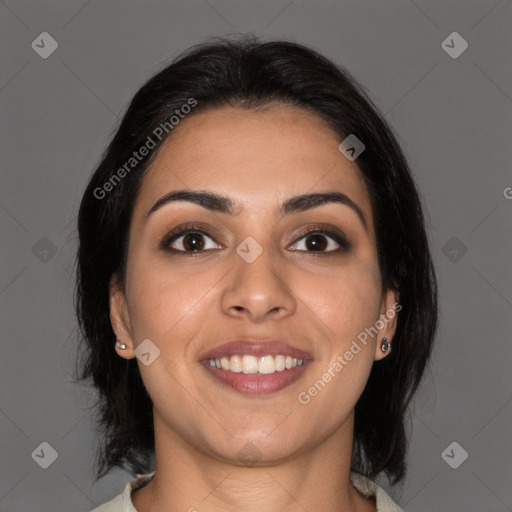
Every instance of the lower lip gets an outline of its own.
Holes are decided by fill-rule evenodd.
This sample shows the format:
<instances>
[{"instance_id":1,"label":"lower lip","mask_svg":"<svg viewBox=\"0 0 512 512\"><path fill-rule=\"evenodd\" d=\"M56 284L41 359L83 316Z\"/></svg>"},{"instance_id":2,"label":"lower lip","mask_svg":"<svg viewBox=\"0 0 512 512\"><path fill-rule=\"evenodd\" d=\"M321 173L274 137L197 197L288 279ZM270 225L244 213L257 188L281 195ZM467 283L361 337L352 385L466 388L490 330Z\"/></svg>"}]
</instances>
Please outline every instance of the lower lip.
<instances>
[{"instance_id":1,"label":"lower lip","mask_svg":"<svg viewBox=\"0 0 512 512\"><path fill-rule=\"evenodd\" d=\"M264 375L238 373L213 367L209 364L209 360L202 363L206 370L223 384L230 387L241 394L260 395L265 395L277 392L291 385L299 379L304 373L311 361L305 361L302 366L289 369Z\"/></svg>"}]
</instances>

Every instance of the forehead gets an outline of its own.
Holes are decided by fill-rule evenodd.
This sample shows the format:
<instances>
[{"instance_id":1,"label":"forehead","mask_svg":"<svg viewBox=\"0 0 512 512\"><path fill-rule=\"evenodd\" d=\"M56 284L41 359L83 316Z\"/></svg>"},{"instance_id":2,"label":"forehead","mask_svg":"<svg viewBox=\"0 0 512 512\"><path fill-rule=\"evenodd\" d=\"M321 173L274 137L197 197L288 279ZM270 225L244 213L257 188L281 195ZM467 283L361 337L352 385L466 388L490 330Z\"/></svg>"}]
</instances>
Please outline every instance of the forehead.
<instances>
[{"instance_id":1,"label":"forehead","mask_svg":"<svg viewBox=\"0 0 512 512\"><path fill-rule=\"evenodd\" d=\"M215 191L231 197L243 207L273 208L290 196L323 190L337 190L350 196L371 218L371 207L362 175L356 164L346 159L338 149L341 138L319 117L303 109L284 106L274 106L260 111L226 107L195 113L181 121L161 147L144 178L135 210L148 209L164 194L174 189L190 188Z\"/></svg>"}]
</instances>

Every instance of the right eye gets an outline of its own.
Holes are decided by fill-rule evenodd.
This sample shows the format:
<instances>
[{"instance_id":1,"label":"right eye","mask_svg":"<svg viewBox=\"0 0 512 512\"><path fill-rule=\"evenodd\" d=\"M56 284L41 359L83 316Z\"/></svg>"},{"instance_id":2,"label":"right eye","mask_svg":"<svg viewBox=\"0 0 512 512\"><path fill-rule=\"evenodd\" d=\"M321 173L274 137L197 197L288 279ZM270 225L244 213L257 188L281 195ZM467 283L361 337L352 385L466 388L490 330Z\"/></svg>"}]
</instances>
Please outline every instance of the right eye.
<instances>
[{"instance_id":1,"label":"right eye","mask_svg":"<svg viewBox=\"0 0 512 512\"><path fill-rule=\"evenodd\" d=\"M214 249L222 248L208 233L199 227L189 226L181 226L167 235L165 237L161 244L161 248L178 253L198 253ZM211 242L208 246L208 240Z\"/></svg>"},{"instance_id":2,"label":"right eye","mask_svg":"<svg viewBox=\"0 0 512 512\"><path fill-rule=\"evenodd\" d=\"M221 248L210 236L205 233L197 231L186 231L181 234L176 235L168 242L168 249L179 252L200 252L217 248ZM206 239L208 239L214 243L209 248Z\"/></svg>"}]
</instances>

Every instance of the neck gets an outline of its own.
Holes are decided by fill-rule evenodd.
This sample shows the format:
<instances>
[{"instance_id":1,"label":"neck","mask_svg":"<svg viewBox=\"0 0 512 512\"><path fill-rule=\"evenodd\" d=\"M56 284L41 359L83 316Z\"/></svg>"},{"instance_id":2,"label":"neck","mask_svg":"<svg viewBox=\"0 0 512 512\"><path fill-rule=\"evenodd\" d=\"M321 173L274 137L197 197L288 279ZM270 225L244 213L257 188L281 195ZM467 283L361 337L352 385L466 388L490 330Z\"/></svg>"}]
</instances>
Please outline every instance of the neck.
<instances>
[{"instance_id":1,"label":"neck","mask_svg":"<svg viewBox=\"0 0 512 512\"><path fill-rule=\"evenodd\" d=\"M350 483L350 466L352 451L353 416L337 431L325 440L323 444L285 461L277 461L258 466L240 466L214 458L192 446L168 428L159 416L155 414L155 435L156 469L155 477L144 487L132 493L132 501L138 512L165 510L169 512L198 511L207 510L211 512L243 510L247 512L290 512L320 509L324 512L375 512L375 500L363 498Z\"/></svg>"}]
</instances>

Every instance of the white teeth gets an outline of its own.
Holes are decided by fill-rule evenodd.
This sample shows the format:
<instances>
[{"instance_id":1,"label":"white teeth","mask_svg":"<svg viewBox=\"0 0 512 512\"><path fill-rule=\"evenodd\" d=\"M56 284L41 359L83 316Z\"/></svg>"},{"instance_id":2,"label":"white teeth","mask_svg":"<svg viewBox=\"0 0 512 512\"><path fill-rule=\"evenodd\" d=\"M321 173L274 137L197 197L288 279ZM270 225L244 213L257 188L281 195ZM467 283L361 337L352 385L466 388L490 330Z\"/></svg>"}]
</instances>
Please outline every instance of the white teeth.
<instances>
[{"instance_id":1,"label":"white teeth","mask_svg":"<svg viewBox=\"0 0 512 512\"><path fill-rule=\"evenodd\" d=\"M236 355L231 357L230 361L229 366L230 371L238 373L242 372L243 370L241 358Z\"/></svg>"},{"instance_id":2,"label":"white teeth","mask_svg":"<svg viewBox=\"0 0 512 512\"><path fill-rule=\"evenodd\" d=\"M238 356L240 355L234 355L209 360L210 366L225 370L229 370L236 373L253 374L265 375L290 369L304 365L304 359L297 359L290 356L278 355L274 356L270 355L259 357L248 355Z\"/></svg>"},{"instance_id":3,"label":"white teeth","mask_svg":"<svg viewBox=\"0 0 512 512\"><path fill-rule=\"evenodd\" d=\"M265 356L260 358L258 365L258 370L260 374L271 374L275 372L275 366L274 359L270 354L269 356Z\"/></svg>"},{"instance_id":4,"label":"white teeth","mask_svg":"<svg viewBox=\"0 0 512 512\"><path fill-rule=\"evenodd\" d=\"M285 356L281 355L276 355L274 360L275 370L278 371L283 371L285 368L285 363L286 359Z\"/></svg>"},{"instance_id":5,"label":"white teeth","mask_svg":"<svg viewBox=\"0 0 512 512\"><path fill-rule=\"evenodd\" d=\"M242 363L243 371L244 374L254 374L258 372L258 358L254 356L250 355L244 355L242 359Z\"/></svg>"}]
</instances>

